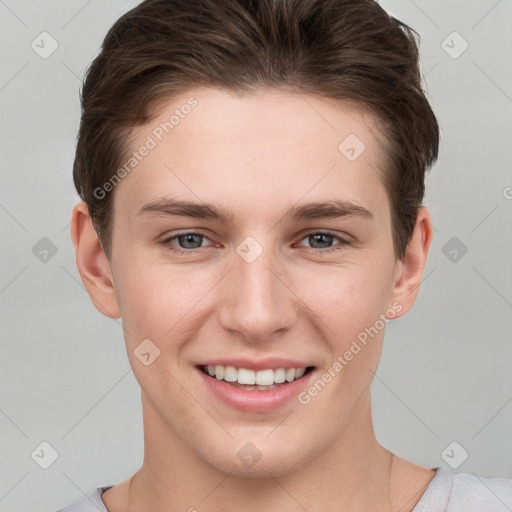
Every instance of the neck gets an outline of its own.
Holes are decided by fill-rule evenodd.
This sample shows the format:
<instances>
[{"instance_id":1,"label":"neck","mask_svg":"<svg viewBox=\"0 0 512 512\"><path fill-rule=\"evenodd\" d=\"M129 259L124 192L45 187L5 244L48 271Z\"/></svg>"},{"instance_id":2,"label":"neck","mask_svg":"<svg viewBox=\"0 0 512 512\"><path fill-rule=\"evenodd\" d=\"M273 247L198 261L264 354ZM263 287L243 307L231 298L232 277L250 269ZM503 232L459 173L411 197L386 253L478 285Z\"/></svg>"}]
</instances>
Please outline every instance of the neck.
<instances>
[{"instance_id":1,"label":"neck","mask_svg":"<svg viewBox=\"0 0 512 512\"><path fill-rule=\"evenodd\" d=\"M245 478L222 472L208 464L176 434L172 432L148 401L143 399L145 446L144 463L136 474L131 478L129 488L129 510L146 511L158 509L194 511L202 512L238 509L242 502L244 511L292 512L302 508L311 512L348 509L355 512L364 510L389 511L389 486L391 454L376 441L371 418L369 392L361 400L351 422L336 441L314 457L302 462L295 471L276 477L268 473L268 478Z\"/></svg>"}]
</instances>

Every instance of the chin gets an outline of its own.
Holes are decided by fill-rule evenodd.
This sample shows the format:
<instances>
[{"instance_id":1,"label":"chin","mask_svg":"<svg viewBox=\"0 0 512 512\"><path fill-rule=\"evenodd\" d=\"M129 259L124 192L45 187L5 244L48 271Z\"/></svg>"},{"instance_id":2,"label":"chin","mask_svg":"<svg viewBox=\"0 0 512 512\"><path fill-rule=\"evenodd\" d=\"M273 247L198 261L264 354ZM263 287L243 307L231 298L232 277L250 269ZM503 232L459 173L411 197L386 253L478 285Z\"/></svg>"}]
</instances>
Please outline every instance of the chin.
<instances>
[{"instance_id":1,"label":"chin","mask_svg":"<svg viewBox=\"0 0 512 512\"><path fill-rule=\"evenodd\" d=\"M220 460L210 461L215 464L215 469L236 478L255 480L273 478L280 478L292 473L301 467L301 461L271 457L266 456L261 459L251 467L243 465L237 458L223 461Z\"/></svg>"},{"instance_id":2,"label":"chin","mask_svg":"<svg viewBox=\"0 0 512 512\"><path fill-rule=\"evenodd\" d=\"M219 451L210 451L201 455L204 461L217 470L237 478L252 479L280 478L292 473L304 465L306 456L303 447L296 447L284 441L280 442L280 450L266 441L252 443L248 442L234 443L227 449L219 447Z\"/></svg>"}]
</instances>

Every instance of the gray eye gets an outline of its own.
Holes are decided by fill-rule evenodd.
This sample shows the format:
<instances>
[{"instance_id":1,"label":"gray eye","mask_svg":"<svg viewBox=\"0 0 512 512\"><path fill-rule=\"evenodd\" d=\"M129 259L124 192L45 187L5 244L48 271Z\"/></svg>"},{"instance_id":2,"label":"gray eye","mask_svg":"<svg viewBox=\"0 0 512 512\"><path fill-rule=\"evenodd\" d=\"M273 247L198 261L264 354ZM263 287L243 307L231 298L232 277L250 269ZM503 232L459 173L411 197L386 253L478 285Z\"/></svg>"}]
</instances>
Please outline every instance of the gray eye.
<instances>
[{"instance_id":1,"label":"gray eye","mask_svg":"<svg viewBox=\"0 0 512 512\"><path fill-rule=\"evenodd\" d=\"M331 246L335 237L326 233L318 233L316 234L312 234L307 237L309 242L313 248L325 248ZM320 245L314 245L318 243Z\"/></svg>"},{"instance_id":2,"label":"gray eye","mask_svg":"<svg viewBox=\"0 0 512 512\"><path fill-rule=\"evenodd\" d=\"M191 233L181 235L177 237L178 243L180 247L189 249L193 249L201 247L204 236L199 234Z\"/></svg>"}]
</instances>

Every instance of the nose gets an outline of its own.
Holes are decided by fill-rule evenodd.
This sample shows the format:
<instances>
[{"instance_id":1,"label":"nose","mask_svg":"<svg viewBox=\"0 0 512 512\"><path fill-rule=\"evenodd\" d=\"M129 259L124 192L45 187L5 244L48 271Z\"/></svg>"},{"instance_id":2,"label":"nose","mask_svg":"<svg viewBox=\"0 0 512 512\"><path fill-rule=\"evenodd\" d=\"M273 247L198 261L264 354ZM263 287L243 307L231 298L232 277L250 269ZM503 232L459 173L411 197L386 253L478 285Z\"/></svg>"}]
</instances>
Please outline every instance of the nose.
<instances>
[{"instance_id":1,"label":"nose","mask_svg":"<svg viewBox=\"0 0 512 512\"><path fill-rule=\"evenodd\" d=\"M220 322L222 327L233 334L237 335L245 341L253 343L261 343L271 341L284 334L296 323L299 309L299 300L293 291L292 284L286 282L287 273L284 268L283 262L273 255L271 250L263 250L262 254L254 261L248 262L236 254L234 258L234 267L229 274L228 281L223 291L224 299L220 311Z\"/></svg>"}]
</instances>

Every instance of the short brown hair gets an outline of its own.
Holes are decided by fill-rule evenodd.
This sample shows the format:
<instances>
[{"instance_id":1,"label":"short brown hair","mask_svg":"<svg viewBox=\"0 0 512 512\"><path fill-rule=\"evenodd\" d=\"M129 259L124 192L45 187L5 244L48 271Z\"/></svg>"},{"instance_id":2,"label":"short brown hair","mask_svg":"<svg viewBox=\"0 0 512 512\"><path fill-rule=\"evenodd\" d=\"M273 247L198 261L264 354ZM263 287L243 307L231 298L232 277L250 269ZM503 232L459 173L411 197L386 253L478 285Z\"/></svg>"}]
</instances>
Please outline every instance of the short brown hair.
<instances>
[{"instance_id":1,"label":"short brown hair","mask_svg":"<svg viewBox=\"0 0 512 512\"><path fill-rule=\"evenodd\" d=\"M100 52L88 70L81 93L82 113L73 172L76 189L88 206L92 220L107 256L111 257L112 219L112 192L99 198L95 190L103 185L122 163L127 152L128 137L132 128L149 122L155 102L195 87L207 85L243 93L265 88L286 88L299 93L313 93L333 99L355 102L369 108L385 126L387 168L383 179L391 206L394 250L397 258L402 258L424 196L425 172L437 160L439 140L438 122L422 89L416 32L388 14L374 0L146 0L116 21L105 37Z\"/></svg>"}]
</instances>

